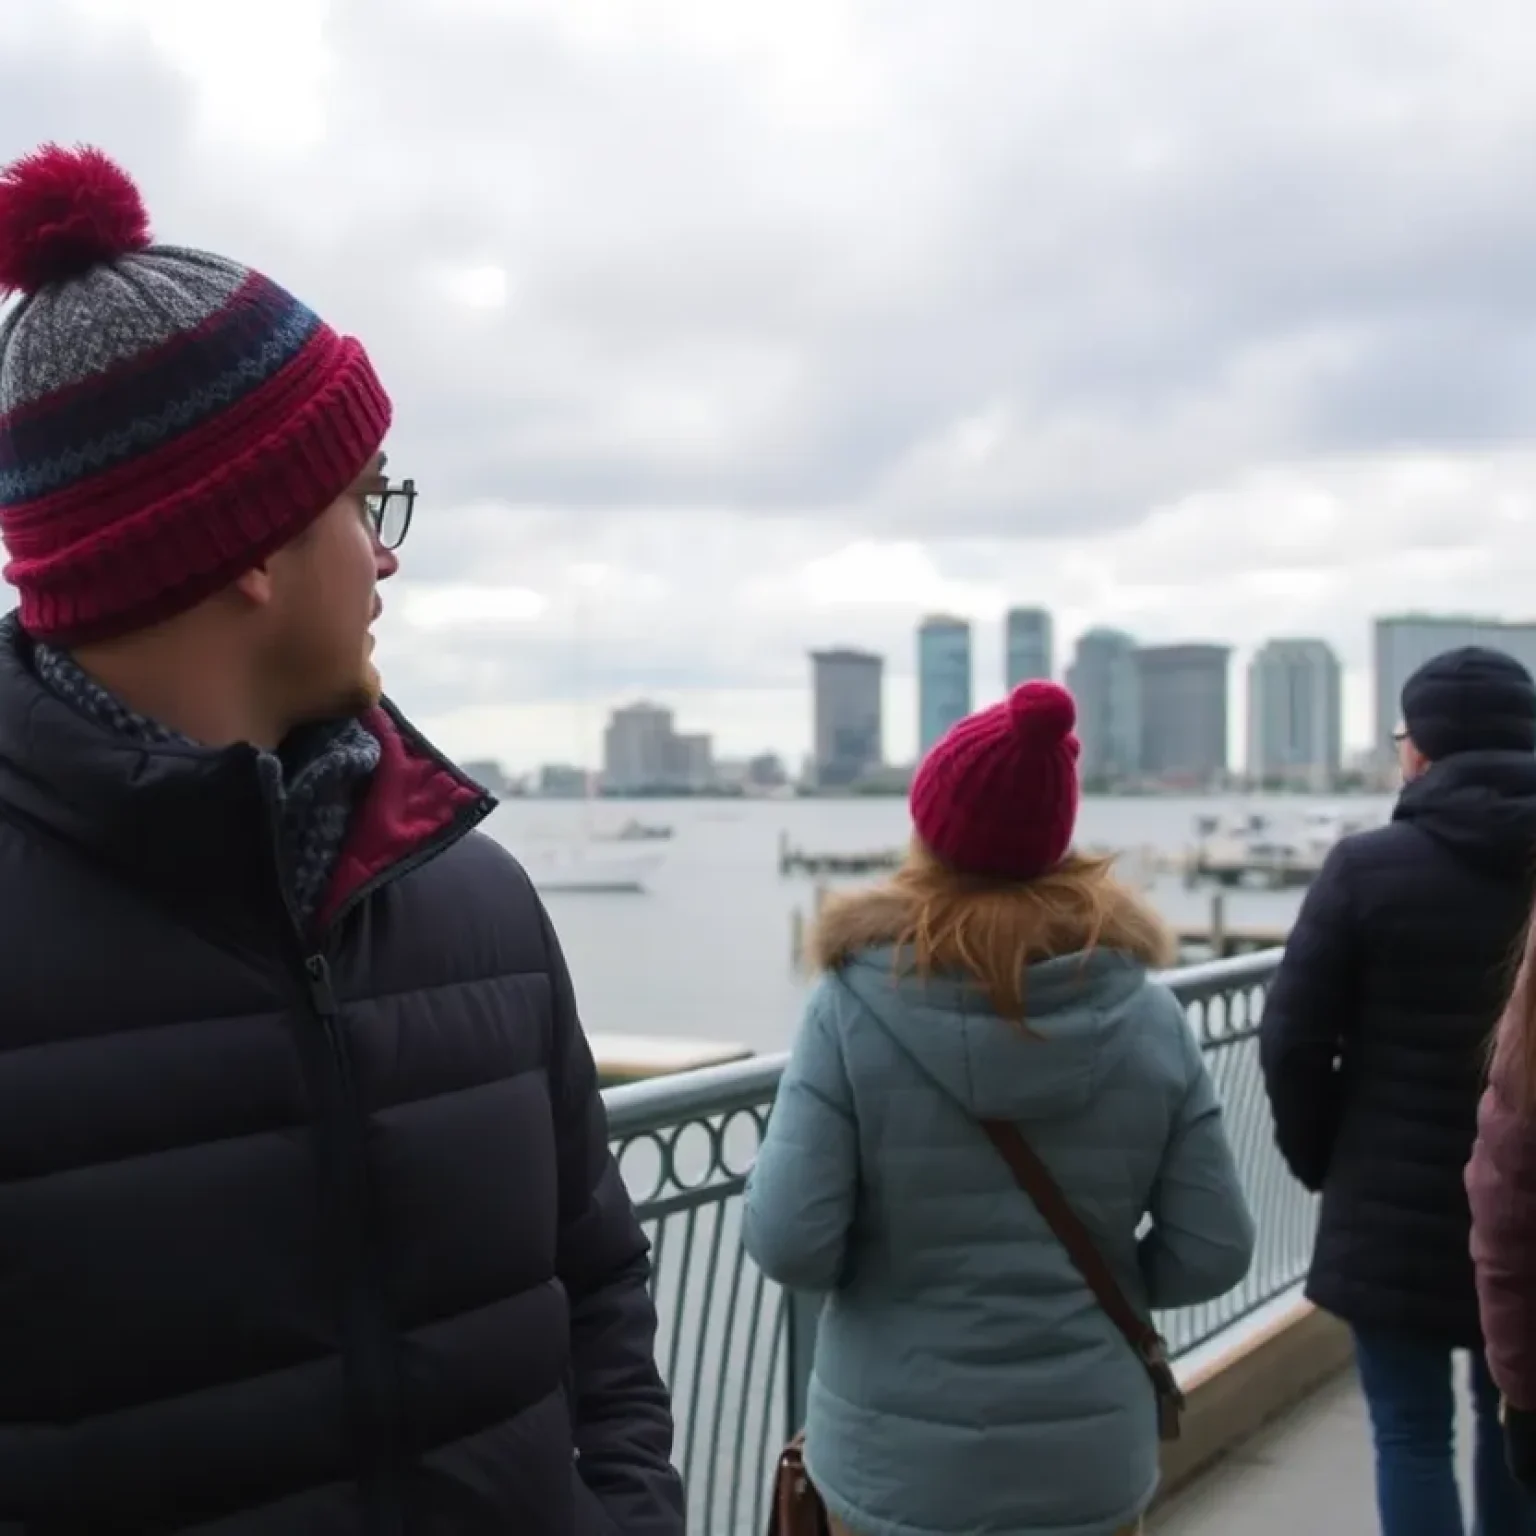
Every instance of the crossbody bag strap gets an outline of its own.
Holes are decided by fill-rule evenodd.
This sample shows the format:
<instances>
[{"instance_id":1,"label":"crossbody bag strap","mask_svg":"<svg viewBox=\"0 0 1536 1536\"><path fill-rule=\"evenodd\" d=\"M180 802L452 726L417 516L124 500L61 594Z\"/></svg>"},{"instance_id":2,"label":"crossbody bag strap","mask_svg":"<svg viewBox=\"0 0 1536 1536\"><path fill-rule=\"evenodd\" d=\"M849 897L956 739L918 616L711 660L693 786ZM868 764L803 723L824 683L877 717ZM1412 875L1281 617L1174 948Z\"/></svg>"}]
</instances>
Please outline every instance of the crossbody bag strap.
<instances>
[{"instance_id":1,"label":"crossbody bag strap","mask_svg":"<svg viewBox=\"0 0 1536 1536\"><path fill-rule=\"evenodd\" d=\"M1088 1231L1070 1205L1055 1178L1013 1122L987 1118L979 1122L1025 1194L1032 1200L1107 1316L1125 1338L1147 1370L1158 1397L1160 1427L1163 1439L1175 1438L1178 1433L1178 1414L1184 1399L1169 1362L1165 1342L1153 1326L1131 1305Z\"/></svg>"}]
</instances>

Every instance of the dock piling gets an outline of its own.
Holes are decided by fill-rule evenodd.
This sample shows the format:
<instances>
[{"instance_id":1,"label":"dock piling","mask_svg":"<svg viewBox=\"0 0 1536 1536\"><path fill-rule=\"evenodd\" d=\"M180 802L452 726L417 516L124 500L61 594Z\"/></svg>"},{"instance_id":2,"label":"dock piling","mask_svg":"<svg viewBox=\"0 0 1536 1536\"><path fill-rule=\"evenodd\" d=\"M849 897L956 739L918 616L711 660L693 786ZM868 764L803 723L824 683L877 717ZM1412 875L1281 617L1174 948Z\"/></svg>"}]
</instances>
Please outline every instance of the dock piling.
<instances>
[{"instance_id":1,"label":"dock piling","mask_svg":"<svg viewBox=\"0 0 1536 1536\"><path fill-rule=\"evenodd\" d=\"M1211 897L1209 927L1211 951L1213 958L1225 958L1227 954L1226 918L1225 909L1225 892L1218 888Z\"/></svg>"}]
</instances>

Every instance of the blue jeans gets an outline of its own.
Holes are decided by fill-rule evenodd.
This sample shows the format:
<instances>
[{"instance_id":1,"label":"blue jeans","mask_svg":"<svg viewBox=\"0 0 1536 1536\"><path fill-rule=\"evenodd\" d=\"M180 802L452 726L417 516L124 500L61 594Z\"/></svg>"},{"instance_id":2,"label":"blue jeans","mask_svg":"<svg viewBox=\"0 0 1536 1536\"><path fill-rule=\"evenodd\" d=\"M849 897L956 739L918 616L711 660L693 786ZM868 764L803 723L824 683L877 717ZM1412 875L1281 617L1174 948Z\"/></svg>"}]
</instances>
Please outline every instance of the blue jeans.
<instances>
[{"instance_id":1,"label":"blue jeans","mask_svg":"<svg viewBox=\"0 0 1536 1536\"><path fill-rule=\"evenodd\" d=\"M1354 1329L1358 1371L1372 1426L1375 1451L1377 1505L1382 1536L1463 1536L1465 1529L1454 1461L1455 1399L1450 1348L1412 1333L1372 1328ZM1475 1423L1473 1470L1474 1536L1536 1536L1536 1507L1512 1479L1506 1465L1498 1393L1481 1355L1472 1357L1471 1381Z\"/></svg>"}]
</instances>

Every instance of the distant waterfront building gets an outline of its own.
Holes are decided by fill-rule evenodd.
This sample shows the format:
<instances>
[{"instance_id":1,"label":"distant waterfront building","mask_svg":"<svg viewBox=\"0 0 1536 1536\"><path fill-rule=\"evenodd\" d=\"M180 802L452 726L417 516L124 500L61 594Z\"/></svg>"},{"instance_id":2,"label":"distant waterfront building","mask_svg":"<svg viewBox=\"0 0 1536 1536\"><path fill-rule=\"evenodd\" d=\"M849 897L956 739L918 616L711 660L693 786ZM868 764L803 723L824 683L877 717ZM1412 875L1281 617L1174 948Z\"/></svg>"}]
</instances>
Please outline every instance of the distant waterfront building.
<instances>
[{"instance_id":1,"label":"distant waterfront building","mask_svg":"<svg viewBox=\"0 0 1536 1536\"><path fill-rule=\"evenodd\" d=\"M787 785L789 777L782 759L776 753L766 752L752 757L747 764L747 782L755 788L768 789L777 789Z\"/></svg>"},{"instance_id":2,"label":"distant waterfront building","mask_svg":"<svg viewBox=\"0 0 1536 1536\"><path fill-rule=\"evenodd\" d=\"M1092 628L1080 636L1065 680L1077 703L1080 746L1079 772L1084 785L1106 788L1133 779L1139 774L1141 733L1140 682L1136 659L1136 641L1129 635L1110 628Z\"/></svg>"},{"instance_id":3,"label":"distant waterfront building","mask_svg":"<svg viewBox=\"0 0 1536 1536\"><path fill-rule=\"evenodd\" d=\"M1253 780L1327 793L1342 771L1342 667L1332 647L1319 639L1274 639L1255 653L1249 668L1247 773Z\"/></svg>"},{"instance_id":4,"label":"distant waterfront building","mask_svg":"<svg viewBox=\"0 0 1536 1536\"><path fill-rule=\"evenodd\" d=\"M776 753L766 752L749 758L723 760L717 759L713 766L716 783L720 788L752 795L785 790L790 780L783 761Z\"/></svg>"},{"instance_id":5,"label":"distant waterfront building","mask_svg":"<svg viewBox=\"0 0 1536 1536\"><path fill-rule=\"evenodd\" d=\"M1378 617L1374 624L1374 743L1382 761L1394 757L1393 735L1399 722L1402 688L1410 676L1425 662L1449 650L1475 645L1501 651L1517 659L1536 677L1536 622L1509 622L1476 616L1413 614Z\"/></svg>"},{"instance_id":6,"label":"distant waterfront building","mask_svg":"<svg viewBox=\"0 0 1536 1536\"><path fill-rule=\"evenodd\" d=\"M1167 783L1206 787L1226 775L1228 764L1228 708L1230 647L1199 643L1141 647L1136 657L1140 686L1141 728L1141 771L1146 777Z\"/></svg>"},{"instance_id":7,"label":"distant waterfront building","mask_svg":"<svg viewBox=\"0 0 1536 1536\"><path fill-rule=\"evenodd\" d=\"M1054 678L1053 623L1050 612L1040 608L1021 607L1010 609L1005 616L1005 673L1006 687L1010 692L1022 682L1040 679L1047 680Z\"/></svg>"},{"instance_id":8,"label":"distant waterfront building","mask_svg":"<svg viewBox=\"0 0 1536 1536\"><path fill-rule=\"evenodd\" d=\"M879 768L883 761L883 656L850 648L837 648L810 653L813 667L814 727L812 774L817 787L844 788Z\"/></svg>"},{"instance_id":9,"label":"distant waterfront building","mask_svg":"<svg viewBox=\"0 0 1536 1536\"><path fill-rule=\"evenodd\" d=\"M662 787L694 792L710 788L714 781L713 737L710 733L679 733L674 736L667 771Z\"/></svg>"},{"instance_id":10,"label":"distant waterfront building","mask_svg":"<svg viewBox=\"0 0 1536 1536\"><path fill-rule=\"evenodd\" d=\"M956 723L972 711L972 628L967 620L937 614L922 620L917 635L918 704L919 712L919 759Z\"/></svg>"},{"instance_id":11,"label":"distant waterfront building","mask_svg":"<svg viewBox=\"0 0 1536 1536\"><path fill-rule=\"evenodd\" d=\"M642 701L612 711L604 734L603 783L607 792L620 794L650 789L665 780L675 731L673 711L662 706Z\"/></svg>"},{"instance_id":12,"label":"distant waterfront building","mask_svg":"<svg viewBox=\"0 0 1536 1536\"><path fill-rule=\"evenodd\" d=\"M687 792L708 788L713 780L712 738L706 734L676 732L672 710L643 701L613 711L604 735L603 785L608 794L651 793L668 790Z\"/></svg>"},{"instance_id":13,"label":"distant waterfront building","mask_svg":"<svg viewBox=\"0 0 1536 1536\"><path fill-rule=\"evenodd\" d=\"M504 798L516 792L515 786L500 763L494 759L464 761L459 765L467 776L484 787L490 794L498 798Z\"/></svg>"},{"instance_id":14,"label":"distant waterfront building","mask_svg":"<svg viewBox=\"0 0 1536 1536\"><path fill-rule=\"evenodd\" d=\"M592 775L587 769L567 764L545 764L540 767L536 776L536 792L540 797L567 799L578 799L586 797L590 791Z\"/></svg>"}]
</instances>

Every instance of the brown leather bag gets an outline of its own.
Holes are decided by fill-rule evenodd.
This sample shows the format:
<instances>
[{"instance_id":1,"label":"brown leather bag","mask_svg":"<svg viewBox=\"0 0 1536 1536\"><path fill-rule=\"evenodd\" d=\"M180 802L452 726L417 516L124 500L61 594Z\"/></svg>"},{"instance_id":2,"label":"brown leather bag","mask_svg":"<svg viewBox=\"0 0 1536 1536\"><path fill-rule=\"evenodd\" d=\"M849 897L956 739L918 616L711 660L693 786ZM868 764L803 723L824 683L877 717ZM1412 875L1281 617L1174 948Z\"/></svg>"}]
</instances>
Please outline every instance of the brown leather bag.
<instances>
[{"instance_id":1,"label":"brown leather bag","mask_svg":"<svg viewBox=\"0 0 1536 1536\"><path fill-rule=\"evenodd\" d=\"M983 1120L980 1124L1026 1194L1030 1197L1103 1309L1143 1363L1155 1392L1160 1440L1178 1440L1185 1400L1169 1360L1165 1339L1131 1306L1088 1232L1067 1201L1056 1180L1014 1123L1000 1120Z\"/></svg>"},{"instance_id":2,"label":"brown leather bag","mask_svg":"<svg viewBox=\"0 0 1536 1536\"><path fill-rule=\"evenodd\" d=\"M766 1536L829 1536L830 1528L826 1510L805 1469L803 1457L803 1432L791 1439L781 1454L776 1468Z\"/></svg>"}]
</instances>

